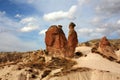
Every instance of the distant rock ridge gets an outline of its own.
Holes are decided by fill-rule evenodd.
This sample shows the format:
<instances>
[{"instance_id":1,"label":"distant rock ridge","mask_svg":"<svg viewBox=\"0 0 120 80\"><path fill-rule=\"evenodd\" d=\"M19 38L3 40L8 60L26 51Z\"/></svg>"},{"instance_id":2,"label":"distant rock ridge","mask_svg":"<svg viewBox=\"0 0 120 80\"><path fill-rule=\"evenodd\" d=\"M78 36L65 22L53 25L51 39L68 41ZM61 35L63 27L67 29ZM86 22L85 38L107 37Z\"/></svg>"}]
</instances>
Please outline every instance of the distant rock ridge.
<instances>
[{"instance_id":1,"label":"distant rock ridge","mask_svg":"<svg viewBox=\"0 0 120 80\"><path fill-rule=\"evenodd\" d=\"M106 37L105 35L100 41L99 44L98 51L102 54L108 57L108 58L111 57L115 59L117 59L117 57L115 53L114 49L111 45L107 38Z\"/></svg>"}]
</instances>

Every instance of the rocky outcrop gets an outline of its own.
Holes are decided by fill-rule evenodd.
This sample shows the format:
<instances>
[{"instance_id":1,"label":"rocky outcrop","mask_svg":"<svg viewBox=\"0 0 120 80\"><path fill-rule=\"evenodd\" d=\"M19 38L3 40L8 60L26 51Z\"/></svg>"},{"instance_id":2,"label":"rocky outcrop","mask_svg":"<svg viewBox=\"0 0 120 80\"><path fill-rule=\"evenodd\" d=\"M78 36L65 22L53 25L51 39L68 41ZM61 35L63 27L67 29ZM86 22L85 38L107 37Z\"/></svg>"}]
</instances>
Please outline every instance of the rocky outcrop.
<instances>
[{"instance_id":1,"label":"rocky outcrop","mask_svg":"<svg viewBox=\"0 0 120 80\"><path fill-rule=\"evenodd\" d=\"M115 52L112 46L106 37L105 36L100 40L99 44L98 51L102 54L109 58L112 58L117 59L117 55L116 57Z\"/></svg>"},{"instance_id":2,"label":"rocky outcrop","mask_svg":"<svg viewBox=\"0 0 120 80\"><path fill-rule=\"evenodd\" d=\"M59 56L64 56L65 51L67 43L67 40L64 33L62 29L62 26L61 25L57 26L55 25L53 25L47 30L45 38L46 48L49 53L56 56L58 55Z\"/></svg>"},{"instance_id":3,"label":"rocky outcrop","mask_svg":"<svg viewBox=\"0 0 120 80\"><path fill-rule=\"evenodd\" d=\"M104 36L100 41L99 45L101 48L105 48L107 46L111 46L111 45L107 38Z\"/></svg>"},{"instance_id":4,"label":"rocky outcrop","mask_svg":"<svg viewBox=\"0 0 120 80\"><path fill-rule=\"evenodd\" d=\"M71 57L73 57L75 50L76 47L78 43L78 40L76 30L75 32L74 27L76 26L72 21L69 25L69 32L67 46L68 44L68 51L69 51L66 55L66 56Z\"/></svg>"}]
</instances>

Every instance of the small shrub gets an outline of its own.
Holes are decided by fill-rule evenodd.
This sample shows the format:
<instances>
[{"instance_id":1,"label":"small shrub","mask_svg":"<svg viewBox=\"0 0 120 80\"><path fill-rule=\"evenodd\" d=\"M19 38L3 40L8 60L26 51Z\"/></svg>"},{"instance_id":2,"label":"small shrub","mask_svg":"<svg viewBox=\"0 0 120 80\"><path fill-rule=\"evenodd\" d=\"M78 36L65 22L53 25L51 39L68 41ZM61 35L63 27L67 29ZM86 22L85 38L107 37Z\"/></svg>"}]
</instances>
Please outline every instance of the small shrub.
<instances>
[{"instance_id":1,"label":"small shrub","mask_svg":"<svg viewBox=\"0 0 120 80\"><path fill-rule=\"evenodd\" d=\"M108 59L111 61L114 61L116 59L110 56Z\"/></svg>"},{"instance_id":2,"label":"small shrub","mask_svg":"<svg viewBox=\"0 0 120 80\"><path fill-rule=\"evenodd\" d=\"M46 77L48 75L50 75L48 74L52 71L51 70L47 70L43 72L45 73L42 74L42 78Z\"/></svg>"},{"instance_id":3,"label":"small shrub","mask_svg":"<svg viewBox=\"0 0 120 80\"><path fill-rule=\"evenodd\" d=\"M83 56L82 52L76 52L75 54L75 58L78 58Z\"/></svg>"},{"instance_id":4,"label":"small shrub","mask_svg":"<svg viewBox=\"0 0 120 80\"><path fill-rule=\"evenodd\" d=\"M23 68L18 67L18 70L21 70Z\"/></svg>"},{"instance_id":5,"label":"small shrub","mask_svg":"<svg viewBox=\"0 0 120 80\"><path fill-rule=\"evenodd\" d=\"M33 75L32 73L31 78L37 78L37 77L34 73Z\"/></svg>"},{"instance_id":6,"label":"small shrub","mask_svg":"<svg viewBox=\"0 0 120 80\"><path fill-rule=\"evenodd\" d=\"M32 73L34 71L31 69L27 70Z\"/></svg>"}]
</instances>

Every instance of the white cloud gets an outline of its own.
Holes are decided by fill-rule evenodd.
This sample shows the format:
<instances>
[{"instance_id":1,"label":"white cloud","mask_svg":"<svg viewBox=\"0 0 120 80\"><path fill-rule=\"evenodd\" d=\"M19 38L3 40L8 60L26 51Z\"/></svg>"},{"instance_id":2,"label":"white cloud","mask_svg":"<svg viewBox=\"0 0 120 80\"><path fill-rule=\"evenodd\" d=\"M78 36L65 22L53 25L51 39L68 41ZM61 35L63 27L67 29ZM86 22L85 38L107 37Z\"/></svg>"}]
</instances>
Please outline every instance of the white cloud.
<instances>
[{"instance_id":1,"label":"white cloud","mask_svg":"<svg viewBox=\"0 0 120 80\"><path fill-rule=\"evenodd\" d=\"M62 11L59 11L46 14L43 16L44 20L49 21L55 21L67 18L68 19L74 19L75 17L75 15L74 15L77 9L77 7L78 6L74 5L69 9L70 10L66 12Z\"/></svg>"},{"instance_id":2,"label":"white cloud","mask_svg":"<svg viewBox=\"0 0 120 80\"><path fill-rule=\"evenodd\" d=\"M33 22L38 21L33 17L26 17L28 18L23 18L20 22L23 24L30 23L28 22Z\"/></svg>"},{"instance_id":3,"label":"white cloud","mask_svg":"<svg viewBox=\"0 0 120 80\"><path fill-rule=\"evenodd\" d=\"M21 31L24 32L28 32L39 29L39 23L37 19L33 17L28 17L23 19L20 21L21 25L22 23L24 27L21 28Z\"/></svg>"},{"instance_id":4,"label":"white cloud","mask_svg":"<svg viewBox=\"0 0 120 80\"><path fill-rule=\"evenodd\" d=\"M45 35L45 32L48 30L46 29L42 30L38 33L41 35Z\"/></svg>"},{"instance_id":5,"label":"white cloud","mask_svg":"<svg viewBox=\"0 0 120 80\"><path fill-rule=\"evenodd\" d=\"M29 32L35 30L39 28L39 26L33 26L35 25L31 26L33 25L29 25L27 26L26 26L22 28L21 29L22 32Z\"/></svg>"},{"instance_id":6,"label":"white cloud","mask_svg":"<svg viewBox=\"0 0 120 80\"><path fill-rule=\"evenodd\" d=\"M24 4L29 5L33 7L39 12L47 13L55 11L64 10L70 9L69 8L70 6L75 4L78 3L78 0L73 0L75 1L71 0L9 0L12 2L16 4Z\"/></svg>"},{"instance_id":7,"label":"white cloud","mask_svg":"<svg viewBox=\"0 0 120 80\"><path fill-rule=\"evenodd\" d=\"M118 19L117 24L120 24L120 20L119 21Z\"/></svg>"},{"instance_id":8,"label":"white cloud","mask_svg":"<svg viewBox=\"0 0 120 80\"><path fill-rule=\"evenodd\" d=\"M15 17L17 18L21 18L23 16L19 14L16 14Z\"/></svg>"}]
</instances>

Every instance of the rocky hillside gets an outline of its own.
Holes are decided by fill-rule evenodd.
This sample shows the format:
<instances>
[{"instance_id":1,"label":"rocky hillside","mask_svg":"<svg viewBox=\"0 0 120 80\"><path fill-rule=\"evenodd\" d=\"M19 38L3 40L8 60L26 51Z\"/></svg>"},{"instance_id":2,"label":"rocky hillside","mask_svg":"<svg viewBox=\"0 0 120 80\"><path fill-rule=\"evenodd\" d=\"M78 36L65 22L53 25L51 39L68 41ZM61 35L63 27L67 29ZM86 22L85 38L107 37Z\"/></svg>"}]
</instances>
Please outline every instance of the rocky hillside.
<instances>
[{"instance_id":1,"label":"rocky hillside","mask_svg":"<svg viewBox=\"0 0 120 80\"><path fill-rule=\"evenodd\" d=\"M78 46L85 46L83 45L88 46L94 46L98 45L98 44L100 40L101 39L96 39L88 41L78 44L80 45ZM108 39L111 44L116 48L114 49L120 49L120 39Z\"/></svg>"},{"instance_id":2,"label":"rocky hillside","mask_svg":"<svg viewBox=\"0 0 120 80\"><path fill-rule=\"evenodd\" d=\"M61 57L54 57L48 54L49 53L45 51L47 50L41 50L25 52L1 52L0 55L0 80L120 80L120 62L119 64L120 58L120 50L115 51L115 55L117 56L117 59L115 60L110 57L108 57L105 55L101 55L100 53L92 52L92 48L96 45L96 42L98 45L99 40L93 40L80 44L76 49L76 53L75 53L73 58ZM110 44L111 43L119 48L119 40L110 40ZM116 48L115 46L114 48Z\"/></svg>"}]
</instances>

